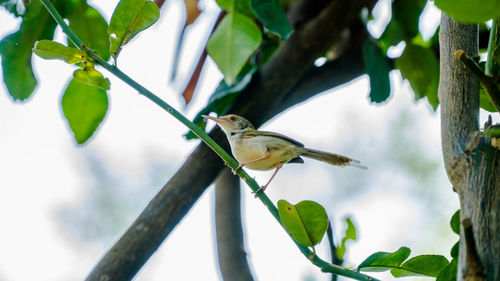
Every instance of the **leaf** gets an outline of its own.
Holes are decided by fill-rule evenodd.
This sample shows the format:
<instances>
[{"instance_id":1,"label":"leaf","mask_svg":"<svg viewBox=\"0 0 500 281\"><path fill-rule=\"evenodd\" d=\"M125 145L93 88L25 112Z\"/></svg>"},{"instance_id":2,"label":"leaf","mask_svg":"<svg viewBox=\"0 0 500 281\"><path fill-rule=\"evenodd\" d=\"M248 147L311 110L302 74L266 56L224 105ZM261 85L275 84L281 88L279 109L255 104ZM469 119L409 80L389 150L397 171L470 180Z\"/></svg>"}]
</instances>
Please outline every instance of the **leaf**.
<instances>
[{"instance_id":1,"label":"leaf","mask_svg":"<svg viewBox=\"0 0 500 281\"><path fill-rule=\"evenodd\" d=\"M257 16L259 20L263 23L266 28L271 31L278 34L284 40L288 39L291 34L293 30L289 23L288 19L285 12L283 8L278 0L251 0L251 7Z\"/></svg>"},{"instance_id":2,"label":"leaf","mask_svg":"<svg viewBox=\"0 0 500 281\"><path fill-rule=\"evenodd\" d=\"M344 236L341 241L340 245L336 248L336 255L338 259L343 260L344 260L345 250L346 252L346 247L345 245L347 240L356 240L356 230L354 225L349 217L345 218L345 219L347 226Z\"/></svg>"},{"instance_id":3,"label":"leaf","mask_svg":"<svg viewBox=\"0 0 500 281\"><path fill-rule=\"evenodd\" d=\"M30 97L37 85L37 81L33 72L31 58L32 60L32 49L37 41L43 39L52 39L56 25L49 14L43 7L39 0L34 0L29 3L29 10L25 15L18 31L4 38L0 43L0 54L2 58L1 62L3 70L3 78L9 93L14 100L24 100Z\"/></svg>"},{"instance_id":4,"label":"leaf","mask_svg":"<svg viewBox=\"0 0 500 281\"><path fill-rule=\"evenodd\" d=\"M398 22L402 32L403 40L409 40L415 37L419 32L418 28L419 24L419 19L422 12L425 6L427 1L423 0L415 0L411 1L403 0L395 0L392 6L392 14L393 20Z\"/></svg>"},{"instance_id":5,"label":"leaf","mask_svg":"<svg viewBox=\"0 0 500 281\"><path fill-rule=\"evenodd\" d=\"M395 268L391 270L391 274L395 277L418 276L431 276L436 277L443 268L449 264L448 260L444 256L438 255L420 255L412 258L402 264L399 268Z\"/></svg>"},{"instance_id":6,"label":"leaf","mask_svg":"<svg viewBox=\"0 0 500 281\"><path fill-rule=\"evenodd\" d=\"M366 72L369 76L370 80L370 98L371 102L380 103L384 101L389 97L390 93L390 88L389 73L391 69L387 61L386 56L382 52L380 48L371 40L366 40L363 46L363 52L365 64L365 68Z\"/></svg>"},{"instance_id":7,"label":"leaf","mask_svg":"<svg viewBox=\"0 0 500 281\"><path fill-rule=\"evenodd\" d=\"M410 248L404 247L400 247L397 251L393 253L383 252L377 252L371 255L361 263L358 267L358 271L362 270L363 271L373 271L377 272L380 271L384 271L400 266L409 256L411 252Z\"/></svg>"},{"instance_id":8,"label":"leaf","mask_svg":"<svg viewBox=\"0 0 500 281\"><path fill-rule=\"evenodd\" d=\"M470 23L478 23L483 22L500 17L500 1L496 0L435 0L435 5L444 12L459 21Z\"/></svg>"},{"instance_id":9,"label":"leaf","mask_svg":"<svg viewBox=\"0 0 500 281\"><path fill-rule=\"evenodd\" d=\"M129 41L141 31L147 28L156 22L159 17L159 9L155 2L143 0L121 0L116 7L113 13L108 29L108 33L110 36L110 43L111 41L110 49L111 55L116 59L123 45L127 44Z\"/></svg>"},{"instance_id":10,"label":"leaf","mask_svg":"<svg viewBox=\"0 0 500 281\"><path fill-rule=\"evenodd\" d=\"M311 241L315 245L319 243L322 239L327 229L328 225L328 217L326 212L324 208L319 204L313 201L305 200L296 204L295 206L298 212Z\"/></svg>"},{"instance_id":11,"label":"leaf","mask_svg":"<svg viewBox=\"0 0 500 281\"><path fill-rule=\"evenodd\" d=\"M455 258L451 260L451 262L440 271L436 279L436 281L456 281L457 279L457 258Z\"/></svg>"},{"instance_id":12,"label":"leaf","mask_svg":"<svg viewBox=\"0 0 500 281\"><path fill-rule=\"evenodd\" d=\"M67 47L57 42L49 40L39 40L32 52L45 59L57 59L62 60L70 64L79 63L85 61L86 57L86 53L81 50L74 48Z\"/></svg>"},{"instance_id":13,"label":"leaf","mask_svg":"<svg viewBox=\"0 0 500 281\"><path fill-rule=\"evenodd\" d=\"M251 18L255 18L256 16L253 11L250 4L251 0L216 0L216 1L220 8L226 11L231 12L238 12L247 16Z\"/></svg>"},{"instance_id":14,"label":"leaf","mask_svg":"<svg viewBox=\"0 0 500 281\"><path fill-rule=\"evenodd\" d=\"M479 98L479 102L480 108L481 108L489 112L497 112L497 110L492 101L491 100L491 99L484 89L484 88L481 87L480 89Z\"/></svg>"},{"instance_id":15,"label":"leaf","mask_svg":"<svg viewBox=\"0 0 500 281\"><path fill-rule=\"evenodd\" d=\"M76 70L73 74L73 79L78 82L81 83L95 86L101 88L101 89L106 91L110 89L110 83L109 79L103 77L103 75L92 67L90 68L80 69Z\"/></svg>"},{"instance_id":16,"label":"leaf","mask_svg":"<svg viewBox=\"0 0 500 281\"><path fill-rule=\"evenodd\" d=\"M208 103L196 116L192 122L204 130L206 126L206 120L200 115L207 115L212 112L217 113L217 115L224 115L228 113L228 111L234 100L238 95L250 82L254 73L256 72L257 68L255 65L246 64L249 65L247 72L245 71L246 67L241 71L236 83L230 86L225 83L222 79L217 88L209 99ZM187 140L198 138L195 134L190 131L185 135Z\"/></svg>"},{"instance_id":17,"label":"leaf","mask_svg":"<svg viewBox=\"0 0 500 281\"><path fill-rule=\"evenodd\" d=\"M72 79L68 85L63 95L61 103L64 115L74 135L75 140L79 144L85 143L94 133L106 115L108 107L108 98L106 93L107 92L98 87L82 83Z\"/></svg>"},{"instance_id":18,"label":"leaf","mask_svg":"<svg viewBox=\"0 0 500 281\"><path fill-rule=\"evenodd\" d=\"M460 209L453 214L451 219L450 222L450 226L454 233L460 235Z\"/></svg>"},{"instance_id":19,"label":"leaf","mask_svg":"<svg viewBox=\"0 0 500 281\"><path fill-rule=\"evenodd\" d=\"M217 65L220 71L223 73L225 81L229 86L236 82L236 77L243 67L252 53L257 49L262 39L262 35L256 24L248 17L235 11L226 15L214 32L207 43L207 51Z\"/></svg>"},{"instance_id":20,"label":"leaf","mask_svg":"<svg viewBox=\"0 0 500 281\"><path fill-rule=\"evenodd\" d=\"M438 96L437 95L439 83L439 61L435 55L430 49L408 43L403 53L400 57L396 59L395 66L400 70L403 77L408 80L415 94L415 99L417 100L421 98L426 97L434 109L435 110L439 104Z\"/></svg>"},{"instance_id":21,"label":"leaf","mask_svg":"<svg viewBox=\"0 0 500 281\"><path fill-rule=\"evenodd\" d=\"M109 37L107 32L108 28L108 24L102 15L94 8L90 6L84 1L79 1L74 7L68 17L70 27L74 32L82 41L86 47L93 50L102 58L107 61L110 57L110 44ZM68 46L74 46L74 44L68 39Z\"/></svg>"},{"instance_id":22,"label":"leaf","mask_svg":"<svg viewBox=\"0 0 500 281\"><path fill-rule=\"evenodd\" d=\"M279 200L277 205L281 221L284 227L294 240L306 247L312 247L320 242L326 231L328 224L328 220L326 212L322 206L315 202L311 201L302 201L295 205L291 204L285 200Z\"/></svg>"},{"instance_id":23,"label":"leaf","mask_svg":"<svg viewBox=\"0 0 500 281\"><path fill-rule=\"evenodd\" d=\"M458 258L459 250L459 241L455 243L450 252L450 256L453 258Z\"/></svg>"}]
</instances>

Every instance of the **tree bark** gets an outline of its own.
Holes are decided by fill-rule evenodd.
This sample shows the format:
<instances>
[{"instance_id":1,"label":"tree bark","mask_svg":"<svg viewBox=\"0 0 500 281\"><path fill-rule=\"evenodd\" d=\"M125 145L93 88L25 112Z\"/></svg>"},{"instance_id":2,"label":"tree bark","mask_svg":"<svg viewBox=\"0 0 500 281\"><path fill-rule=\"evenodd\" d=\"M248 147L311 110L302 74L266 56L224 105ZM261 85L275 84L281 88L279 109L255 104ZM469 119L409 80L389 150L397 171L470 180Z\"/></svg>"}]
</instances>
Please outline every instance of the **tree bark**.
<instances>
[{"instance_id":1,"label":"tree bark","mask_svg":"<svg viewBox=\"0 0 500 281\"><path fill-rule=\"evenodd\" d=\"M278 51L256 76L249 85L239 96L231 108L231 112L247 117L254 125L259 126L273 116L285 109L282 104L293 105L313 96L318 93L301 90L300 95L293 94L294 86L299 86L299 82L312 65L315 59L321 56L333 45L343 39L339 35L357 19L362 7L372 8L376 0L357 0L348 2L342 1L332 1L315 17L297 28L290 38L284 42ZM205 190L215 178L223 166L221 159L202 142L193 152L178 171L152 200L141 214L123 235L103 257L85 280L131 280ZM333 79L332 87L360 76L360 64L345 68L346 61L360 62L361 53L356 59L351 56L337 60L339 67L332 69L337 73L344 73L342 79L328 78ZM216 127L209 135L225 149L229 151L226 136Z\"/></svg>"},{"instance_id":2,"label":"tree bark","mask_svg":"<svg viewBox=\"0 0 500 281\"><path fill-rule=\"evenodd\" d=\"M230 281L254 281L246 257L241 219L241 200L240 181L239 177L233 175L229 169L223 169L215 182L215 218L218 264L223 280Z\"/></svg>"},{"instance_id":3,"label":"tree bark","mask_svg":"<svg viewBox=\"0 0 500 281\"><path fill-rule=\"evenodd\" d=\"M450 17L443 13L441 20L440 35L440 47L441 61L439 93L441 108L441 126L443 155L447 173L455 191L459 194L461 209L461 218L464 225L461 229L460 249L457 280L486 280L495 281L500 280L500 198L499 155L498 151L492 147L490 138L483 135L479 129L478 117L479 113L479 82L472 74L458 59L455 55L456 51L461 50L471 57L478 56L478 26L458 23Z\"/></svg>"}]
</instances>

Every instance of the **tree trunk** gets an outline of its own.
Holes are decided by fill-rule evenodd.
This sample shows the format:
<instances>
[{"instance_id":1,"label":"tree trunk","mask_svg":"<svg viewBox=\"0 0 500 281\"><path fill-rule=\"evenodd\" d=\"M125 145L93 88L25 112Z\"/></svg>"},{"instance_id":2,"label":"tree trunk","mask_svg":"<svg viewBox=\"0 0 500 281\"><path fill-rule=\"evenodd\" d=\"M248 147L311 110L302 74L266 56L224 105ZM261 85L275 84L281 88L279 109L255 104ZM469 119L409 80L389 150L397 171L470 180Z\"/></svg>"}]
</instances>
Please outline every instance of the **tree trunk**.
<instances>
[{"instance_id":1,"label":"tree trunk","mask_svg":"<svg viewBox=\"0 0 500 281\"><path fill-rule=\"evenodd\" d=\"M450 17L443 13L441 18L440 37L440 76L439 95L441 107L441 126L443 155L446 169L449 178L460 199L462 221L457 280L486 280L495 281L500 280L500 198L499 155L498 150L492 147L490 137L484 136L479 129L479 81L456 57L455 52L461 50L471 57L478 56L478 26L458 23Z\"/></svg>"}]
</instances>

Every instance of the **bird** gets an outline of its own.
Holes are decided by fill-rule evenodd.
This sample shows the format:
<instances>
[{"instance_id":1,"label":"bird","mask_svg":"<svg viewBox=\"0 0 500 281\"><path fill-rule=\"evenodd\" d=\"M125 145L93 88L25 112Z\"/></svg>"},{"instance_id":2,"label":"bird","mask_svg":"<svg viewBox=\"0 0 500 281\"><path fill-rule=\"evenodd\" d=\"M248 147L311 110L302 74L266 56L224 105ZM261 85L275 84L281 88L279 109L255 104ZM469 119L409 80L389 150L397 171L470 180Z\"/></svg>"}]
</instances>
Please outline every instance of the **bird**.
<instances>
[{"instance_id":1,"label":"bird","mask_svg":"<svg viewBox=\"0 0 500 281\"><path fill-rule=\"evenodd\" d=\"M308 148L301 143L285 135L273 132L256 130L254 126L246 119L240 116L234 114L231 114L219 117L215 117L207 115L201 115L206 119L214 121L225 133L229 142L231 149L233 155L239 163L238 167L232 170L234 175L239 168L246 167L253 170L267 170L276 169L267 183L254 192L256 197L259 191L264 192L279 170L287 163L305 163L301 156L317 160L333 165L343 167L350 166L366 170L368 168L360 164L360 161L341 155Z\"/></svg>"}]
</instances>

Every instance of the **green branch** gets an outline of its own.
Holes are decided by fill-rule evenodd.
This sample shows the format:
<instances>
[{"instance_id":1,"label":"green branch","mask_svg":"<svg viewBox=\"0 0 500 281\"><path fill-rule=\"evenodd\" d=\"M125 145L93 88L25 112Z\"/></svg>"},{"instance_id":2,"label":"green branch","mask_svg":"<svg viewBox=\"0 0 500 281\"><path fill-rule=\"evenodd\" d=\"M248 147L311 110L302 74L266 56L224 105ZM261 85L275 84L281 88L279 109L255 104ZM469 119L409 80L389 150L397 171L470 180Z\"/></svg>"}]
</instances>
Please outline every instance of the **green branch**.
<instances>
[{"instance_id":1,"label":"green branch","mask_svg":"<svg viewBox=\"0 0 500 281\"><path fill-rule=\"evenodd\" d=\"M487 75L483 72L478 64L461 50L458 50L455 54L460 61L476 76L498 112L500 112L500 91L498 87L493 78Z\"/></svg>"},{"instance_id":2,"label":"green branch","mask_svg":"<svg viewBox=\"0 0 500 281\"><path fill-rule=\"evenodd\" d=\"M40 0L65 33L75 45L86 51L89 57L95 62L123 81L170 114L187 127L204 142L225 161L226 165L235 170L238 166L238 162L234 159L201 129L185 117L179 112L156 95L145 88L115 66L108 63L91 50L85 47L82 42L70 28L49 0ZM323 272L327 272L364 281L377 281L377 279L355 271L336 265L327 262L321 259L308 248L299 244L293 240L302 253L314 264L320 268ZM281 225L279 214L277 209L264 192L258 192L257 196ZM260 187L255 180L250 177L243 169L238 169L237 173L255 193Z\"/></svg>"},{"instance_id":3,"label":"green branch","mask_svg":"<svg viewBox=\"0 0 500 281\"><path fill-rule=\"evenodd\" d=\"M485 74L491 77L492 76L494 75L494 64L495 58L493 58L494 52L497 46L499 33L498 32L499 27L498 24L498 19L496 19L492 21L492 25L490 31L487 53L487 58L485 66Z\"/></svg>"}]
</instances>

